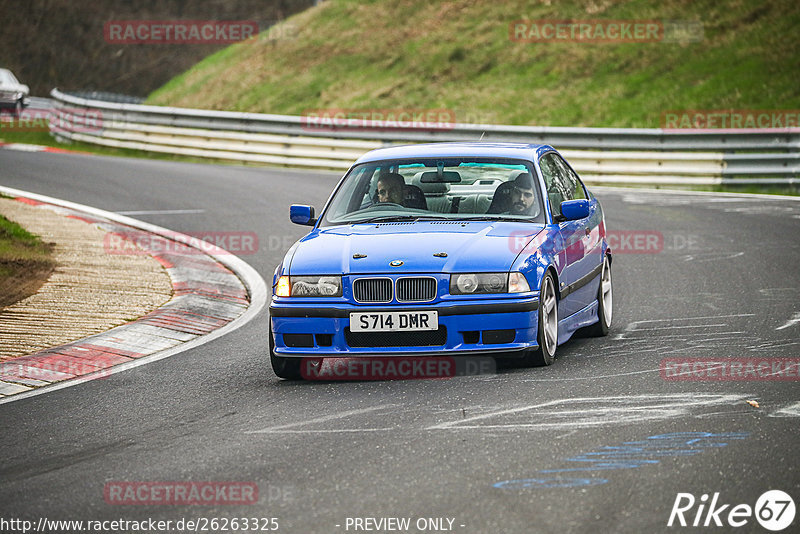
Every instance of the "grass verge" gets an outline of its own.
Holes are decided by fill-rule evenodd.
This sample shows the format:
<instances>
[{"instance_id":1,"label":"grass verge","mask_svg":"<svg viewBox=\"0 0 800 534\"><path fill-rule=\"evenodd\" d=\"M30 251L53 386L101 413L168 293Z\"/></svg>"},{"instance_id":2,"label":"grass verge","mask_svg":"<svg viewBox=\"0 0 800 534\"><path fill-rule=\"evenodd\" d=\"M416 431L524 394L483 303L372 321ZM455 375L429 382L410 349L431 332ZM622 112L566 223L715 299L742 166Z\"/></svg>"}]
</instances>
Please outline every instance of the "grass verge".
<instances>
[{"instance_id":1,"label":"grass verge","mask_svg":"<svg viewBox=\"0 0 800 534\"><path fill-rule=\"evenodd\" d=\"M49 277L56 265L52 257L54 245L50 243L45 243L37 236L29 232L19 225L0 214L0 309L10 305L35 293Z\"/></svg>"},{"instance_id":2,"label":"grass verge","mask_svg":"<svg viewBox=\"0 0 800 534\"><path fill-rule=\"evenodd\" d=\"M395 109L445 109L453 111L457 122L522 125L659 128L666 112L680 110L796 110L800 108L797 73L800 68L800 39L795 38L800 21L800 4L794 0L767 0L755 2L736 0L636 0L540 2L513 0L502 2L428 2L423 0L377 1L342 0L322 3L286 20L279 26L281 39L272 39L268 32L215 53L153 92L146 103L196 108L301 115L309 110L332 109L390 110ZM686 39L673 33L653 42L587 42L569 38L540 42L522 42L509 33L521 21L654 21L699 29Z\"/></svg>"}]
</instances>

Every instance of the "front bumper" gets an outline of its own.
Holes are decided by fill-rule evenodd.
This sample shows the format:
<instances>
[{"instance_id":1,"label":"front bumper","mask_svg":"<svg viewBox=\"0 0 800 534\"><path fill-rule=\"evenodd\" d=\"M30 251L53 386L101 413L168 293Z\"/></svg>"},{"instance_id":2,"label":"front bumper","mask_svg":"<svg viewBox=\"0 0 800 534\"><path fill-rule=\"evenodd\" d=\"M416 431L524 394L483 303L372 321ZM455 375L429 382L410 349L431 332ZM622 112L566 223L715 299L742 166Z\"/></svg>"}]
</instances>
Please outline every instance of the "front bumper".
<instances>
[{"instance_id":1,"label":"front bumper","mask_svg":"<svg viewBox=\"0 0 800 534\"><path fill-rule=\"evenodd\" d=\"M534 297L474 300L431 304L386 305L380 306L322 302L298 302L294 299L273 299L270 309L275 354L286 357L350 357L354 356L443 355L494 353L511 353L537 348L538 295ZM415 310L436 310L439 317L439 332L404 332L400 335L387 335L383 333L357 334L349 331L351 312L385 312Z\"/></svg>"},{"instance_id":2,"label":"front bumper","mask_svg":"<svg viewBox=\"0 0 800 534\"><path fill-rule=\"evenodd\" d=\"M20 96L17 94L9 92L0 92L0 107L5 108L14 108L20 101L25 108L28 104L28 100L25 96Z\"/></svg>"}]
</instances>

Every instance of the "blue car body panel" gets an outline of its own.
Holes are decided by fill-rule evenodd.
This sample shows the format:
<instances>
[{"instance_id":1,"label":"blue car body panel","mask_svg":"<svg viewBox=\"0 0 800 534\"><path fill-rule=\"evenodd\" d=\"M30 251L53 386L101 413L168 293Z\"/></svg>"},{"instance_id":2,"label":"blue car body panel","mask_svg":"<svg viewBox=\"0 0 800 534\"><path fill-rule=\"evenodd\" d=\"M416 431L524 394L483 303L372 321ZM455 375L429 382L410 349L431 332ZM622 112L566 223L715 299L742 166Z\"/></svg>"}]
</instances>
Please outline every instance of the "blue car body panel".
<instances>
[{"instance_id":1,"label":"blue car body panel","mask_svg":"<svg viewBox=\"0 0 800 534\"><path fill-rule=\"evenodd\" d=\"M589 194L589 218L555 223L546 202L546 225L522 221L420 221L354 224L320 227L320 222L290 249L274 274L273 289L281 276L342 275L341 297L273 297L270 307L275 355L286 356L431 355L440 354L505 353L538 348L538 293L546 270L554 274L559 295L559 344L568 340L577 329L597 322L600 275L603 258L611 253L606 242L602 208ZM398 310L437 310L442 337L433 345L407 346L353 346L348 314L354 311L394 311ZM538 159L555 149L547 145L525 145L510 143L439 143L378 149L364 155L355 164L396 159L467 156L501 158L529 162L537 172L540 191L546 191ZM424 275L436 278L436 296L431 302L370 304L355 302L352 283L361 275L377 275L394 280L408 275ZM476 272L522 272L531 288L527 293L452 295L449 287L451 274ZM500 343L484 343L484 334L476 340L464 333L514 330L513 340ZM289 334L313 334L311 346L287 346L282 336ZM402 260L401 266L389 266L392 260Z\"/></svg>"},{"instance_id":2,"label":"blue car body panel","mask_svg":"<svg viewBox=\"0 0 800 534\"><path fill-rule=\"evenodd\" d=\"M361 224L315 229L301 240L301 245L295 249L291 259L290 267L292 275L400 272L409 273L491 271L508 272L519 252L513 249L513 243L521 235L534 235L543 229L543 225L530 223L496 222L460 222L420 221L409 223L389 223ZM389 262L398 258L405 263L399 268L390 268ZM447 250L447 257L435 257L434 254ZM365 258L353 259L354 254L364 254Z\"/></svg>"}]
</instances>

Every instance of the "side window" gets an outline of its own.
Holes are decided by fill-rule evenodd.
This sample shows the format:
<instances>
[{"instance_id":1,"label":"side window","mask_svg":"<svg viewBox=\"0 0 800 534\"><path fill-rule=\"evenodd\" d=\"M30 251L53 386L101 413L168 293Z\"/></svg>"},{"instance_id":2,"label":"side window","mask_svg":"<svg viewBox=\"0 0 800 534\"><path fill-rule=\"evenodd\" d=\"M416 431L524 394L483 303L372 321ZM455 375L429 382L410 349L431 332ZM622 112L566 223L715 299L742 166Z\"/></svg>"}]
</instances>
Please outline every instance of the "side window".
<instances>
[{"instance_id":1,"label":"side window","mask_svg":"<svg viewBox=\"0 0 800 534\"><path fill-rule=\"evenodd\" d=\"M558 158L555 153L549 153L540 158L539 162L547 190L547 196L553 216L557 217L561 215L560 205L563 201L572 199L572 192L565 182Z\"/></svg>"},{"instance_id":2,"label":"side window","mask_svg":"<svg viewBox=\"0 0 800 534\"><path fill-rule=\"evenodd\" d=\"M559 173L562 178L565 185L565 189L570 192L570 196L569 200L576 199L588 199L584 188L578 176L566 163L562 158L554 154L550 154L559 169Z\"/></svg>"},{"instance_id":3,"label":"side window","mask_svg":"<svg viewBox=\"0 0 800 534\"><path fill-rule=\"evenodd\" d=\"M566 163L558 154L552 152L543 156L540 160L540 165L547 189L547 195L554 218L561 215L561 210L560 205L562 201L577 199L587 199L586 191L578 176Z\"/></svg>"}]
</instances>

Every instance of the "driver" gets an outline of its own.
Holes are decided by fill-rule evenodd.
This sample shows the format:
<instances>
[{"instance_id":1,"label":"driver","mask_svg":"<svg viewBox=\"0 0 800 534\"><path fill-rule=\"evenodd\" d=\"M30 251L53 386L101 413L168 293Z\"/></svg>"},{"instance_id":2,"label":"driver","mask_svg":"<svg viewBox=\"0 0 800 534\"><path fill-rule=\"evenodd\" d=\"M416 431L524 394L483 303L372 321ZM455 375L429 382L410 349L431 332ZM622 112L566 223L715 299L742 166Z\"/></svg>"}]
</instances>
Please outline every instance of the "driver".
<instances>
[{"instance_id":1,"label":"driver","mask_svg":"<svg viewBox=\"0 0 800 534\"><path fill-rule=\"evenodd\" d=\"M388 203L403 204L403 191L405 184L404 178L399 174L393 173L389 173L380 177L377 183L377 201L380 203Z\"/></svg>"},{"instance_id":2,"label":"driver","mask_svg":"<svg viewBox=\"0 0 800 534\"><path fill-rule=\"evenodd\" d=\"M534 188L532 178L529 173L523 173L518 175L514 182L514 186L511 192L510 198L511 202L510 209L507 213L513 215L534 215L536 207Z\"/></svg>"}]
</instances>

